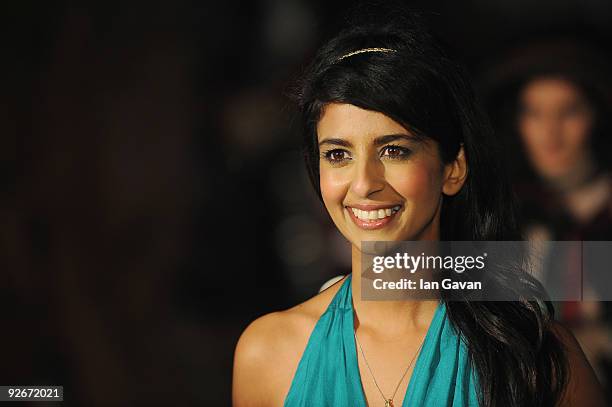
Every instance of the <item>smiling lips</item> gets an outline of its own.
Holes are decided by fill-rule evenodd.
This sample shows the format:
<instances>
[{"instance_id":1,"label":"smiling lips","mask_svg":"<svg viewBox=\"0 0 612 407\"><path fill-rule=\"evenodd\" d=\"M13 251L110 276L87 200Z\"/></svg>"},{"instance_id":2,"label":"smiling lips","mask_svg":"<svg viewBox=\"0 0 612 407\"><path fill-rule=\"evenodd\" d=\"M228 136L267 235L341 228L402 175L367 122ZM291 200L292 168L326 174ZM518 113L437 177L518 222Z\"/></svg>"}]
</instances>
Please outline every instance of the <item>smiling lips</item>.
<instances>
[{"instance_id":1,"label":"smiling lips","mask_svg":"<svg viewBox=\"0 0 612 407\"><path fill-rule=\"evenodd\" d=\"M346 206L345 208L353 221L357 226L363 229L370 230L382 228L390 222L394 218L396 213L401 209L401 205L356 205L354 206Z\"/></svg>"}]
</instances>

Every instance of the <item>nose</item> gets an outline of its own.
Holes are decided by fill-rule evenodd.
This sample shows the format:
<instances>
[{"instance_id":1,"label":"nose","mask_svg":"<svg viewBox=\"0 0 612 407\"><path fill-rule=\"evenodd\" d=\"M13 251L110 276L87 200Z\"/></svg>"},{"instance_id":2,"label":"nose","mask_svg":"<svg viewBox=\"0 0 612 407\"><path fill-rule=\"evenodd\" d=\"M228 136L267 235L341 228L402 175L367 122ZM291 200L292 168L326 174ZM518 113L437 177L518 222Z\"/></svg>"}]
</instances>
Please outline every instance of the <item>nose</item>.
<instances>
[{"instance_id":1,"label":"nose","mask_svg":"<svg viewBox=\"0 0 612 407\"><path fill-rule=\"evenodd\" d=\"M383 190L386 184L384 177L384 164L375 156L371 156L366 159L360 160L354 167L353 177L351 183L351 189L355 196L363 198L367 198L375 193Z\"/></svg>"},{"instance_id":2,"label":"nose","mask_svg":"<svg viewBox=\"0 0 612 407\"><path fill-rule=\"evenodd\" d=\"M542 131L541 138L545 141L557 141L560 137L562 132L563 122L563 118L556 115L551 114L546 116L543 120L542 127Z\"/></svg>"}]
</instances>

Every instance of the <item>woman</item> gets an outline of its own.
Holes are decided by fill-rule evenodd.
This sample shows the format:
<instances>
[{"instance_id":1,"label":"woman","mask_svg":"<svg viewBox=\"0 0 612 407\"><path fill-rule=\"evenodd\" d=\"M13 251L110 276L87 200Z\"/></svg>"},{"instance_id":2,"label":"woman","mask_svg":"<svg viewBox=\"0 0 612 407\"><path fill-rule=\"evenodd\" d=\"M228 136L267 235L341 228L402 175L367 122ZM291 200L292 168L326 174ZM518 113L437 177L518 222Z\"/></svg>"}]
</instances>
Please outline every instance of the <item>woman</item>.
<instances>
[{"instance_id":1,"label":"woman","mask_svg":"<svg viewBox=\"0 0 612 407\"><path fill-rule=\"evenodd\" d=\"M517 49L486 76L490 112L509 149L514 153L517 163L514 167L513 180L520 198L522 223L527 234L558 240L610 240L612 236L612 178L610 174L610 143L608 135L610 131L610 100L609 65L597 50L573 41L559 40L534 42L528 46Z\"/></svg>"},{"instance_id":2,"label":"woman","mask_svg":"<svg viewBox=\"0 0 612 407\"><path fill-rule=\"evenodd\" d=\"M303 118L306 163L315 188L337 228L352 244L352 273L314 297L290 309L265 315L249 325L237 344L234 366L233 399L234 406L477 406L601 405L600 388L575 339L554 321L551 306L539 307L537 302L386 301L361 301L360 242L367 240L510 240L516 238L509 190L491 134L463 73L415 17L395 15L351 25L320 49L299 87L298 98Z\"/></svg>"},{"instance_id":3,"label":"woman","mask_svg":"<svg viewBox=\"0 0 612 407\"><path fill-rule=\"evenodd\" d=\"M521 225L525 236L531 240L571 241L612 240L612 177L610 173L609 108L607 76L609 69L599 53L584 44L558 40L533 43L516 50L489 75L490 110L493 116L498 117L499 133L504 135L510 151L515 150L516 161L525 165L516 165L513 180L519 202ZM587 352L587 357L598 375L607 385L608 397L612 400L611 378L612 342L610 335L611 310L610 303L590 301L586 302L567 301L556 303L559 317L574 333ZM548 288L557 285L559 290L573 290L581 276L570 269L555 267L544 271L542 276ZM570 250L555 255L555 264L572 264L580 255L577 249L575 254ZM597 282L581 281L590 298L601 296Z\"/></svg>"}]
</instances>

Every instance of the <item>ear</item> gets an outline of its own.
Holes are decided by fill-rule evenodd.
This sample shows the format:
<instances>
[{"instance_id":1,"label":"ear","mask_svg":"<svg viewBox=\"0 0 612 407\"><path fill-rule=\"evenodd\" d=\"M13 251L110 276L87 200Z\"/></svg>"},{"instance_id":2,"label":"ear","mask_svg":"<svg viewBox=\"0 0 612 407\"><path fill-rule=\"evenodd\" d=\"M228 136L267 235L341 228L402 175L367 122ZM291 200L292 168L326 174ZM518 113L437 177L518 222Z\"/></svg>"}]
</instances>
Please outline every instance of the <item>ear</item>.
<instances>
[{"instance_id":1,"label":"ear","mask_svg":"<svg viewBox=\"0 0 612 407\"><path fill-rule=\"evenodd\" d=\"M451 196L457 194L463 186L468 175L467 163L464 150L462 143L459 151L454 161L444 166L444 171L443 186L442 190L444 194Z\"/></svg>"}]
</instances>

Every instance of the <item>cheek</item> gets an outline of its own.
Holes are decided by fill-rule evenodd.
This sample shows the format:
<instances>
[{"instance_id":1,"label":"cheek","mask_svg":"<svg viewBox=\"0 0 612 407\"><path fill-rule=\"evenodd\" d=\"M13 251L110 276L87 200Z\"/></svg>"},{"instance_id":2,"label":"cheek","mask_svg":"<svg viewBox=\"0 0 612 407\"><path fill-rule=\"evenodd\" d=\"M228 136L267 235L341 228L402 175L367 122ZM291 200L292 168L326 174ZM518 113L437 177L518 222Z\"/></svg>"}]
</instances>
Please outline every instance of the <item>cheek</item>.
<instances>
[{"instance_id":1,"label":"cheek","mask_svg":"<svg viewBox=\"0 0 612 407\"><path fill-rule=\"evenodd\" d=\"M572 149L577 150L582 149L585 145L589 136L591 129L591 121L586 118L575 118L567 121L564 133L566 142Z\"/></svg>"},{"instance_id":2,"label":"cheek","mask_svg":"<svg viewBox=\"0 0 612 407\"><path fill-rule=\"evenodd\" d=\"M538 139L537 134L542 133L543 131L537 120L526 118L522 118L519 122L519 133L524 144L527 149L532 149L537 147L537 141Z\"/></svg>"},{"instance_id":3,"label":"cheek","mask_svg":"<svg viewBox=\"0 0 612 407\"><path fill-rule=\"evenodd\" d=\"M329 169L321 168L320 171L320 184L321 192L325 205L329 211L338 206L341 205L346 195L348 183L343 175L343 171L330 171Z\"/></svg>"},{"instance_id":4,"label":"cheek","mask_svg":"<svg viewBox=\"0 0 612 407\"><path fill-rule=\"evenodd\" d=\"M410 168L404 168L401 170L388 172L388 182L397 192L414 205L421 203L427 204L436 201L439 197L441 193L441 174L438 174L438 169L431 165L423 162L410 165Z\"/></svg>"}]
</instances>

